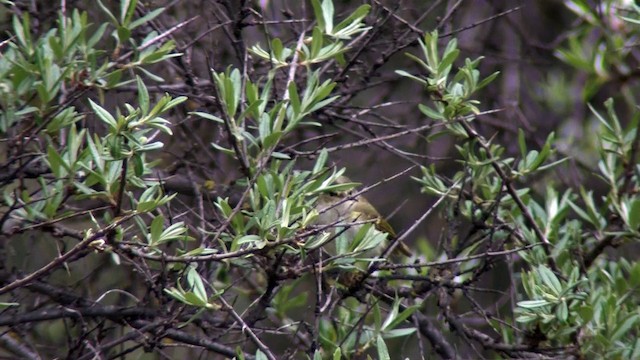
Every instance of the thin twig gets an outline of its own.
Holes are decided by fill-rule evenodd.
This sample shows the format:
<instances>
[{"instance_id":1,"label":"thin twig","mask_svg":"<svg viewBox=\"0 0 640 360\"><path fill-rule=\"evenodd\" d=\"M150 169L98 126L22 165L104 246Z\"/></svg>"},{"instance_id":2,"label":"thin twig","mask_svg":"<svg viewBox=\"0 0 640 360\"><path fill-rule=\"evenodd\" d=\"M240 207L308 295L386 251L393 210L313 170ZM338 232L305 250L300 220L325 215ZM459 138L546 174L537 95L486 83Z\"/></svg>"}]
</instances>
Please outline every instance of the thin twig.
<instances>
[{"instance_id":1,"label":"thin twig","mask_svg":"<svg viewBox=\"0 0 640 360\"><path fill-rule=\"evenodd\" d=\"M538 240L544 244L543 248L548 258L549 264L553 271L560 274L554 259L552 258L551 249L552 245L544 233L537 224L531 213L518 194L517 191L513 185L513 181L503 170L498 162L493 156L491 149L482 136L475 131L466 121L459 121L469 137L477 140L479 144L487 153L491 159L490 162L493 168L501 179L509 194L521 211L527 223L534 231Z\"/></svg>"},{"instance_id":2,"label":"thin twig","mask_svg":"<svg viewBox=\"0 0 640 360\"><path fill-rule=\"evenodd\" d=\"M134 212L115 220L109 225L90 236L88 236L66 253L57 257L44 266L28 275L20 279L16 280L0 289L0 295L28 284L33 281L45 275L57 267L60 266L73 256L86 248L92 242L106 237L120 225L128 220L138 214Z\"/></svg>"},{"instance_id":3,"label":"thin twig","mask_svg":"<svg viewBox=\"0 0 640 360\"><path fill-rule=\"evenodd\" d=\"M163 33L158 35L152 39L146 42L137 48L135 52L140 52L144 50L154 44L168 37L174 33L198 18L200 16L196 16L177 24L169 29ZM119 63L130 57L134 54L134 51L129 51L119 57L116 61L116 63Z\"/></svg>"},{"instance_id":4,"label":"thin twig","mask_svg":"<svg viewBox=\"0 0 640 360\"><path fill-rule=\"evenodd\" d=\"M231 315L241 326L244 333L246 333L256 346L266 355L269 360L276 360L276 358L270 350L257 336L250 327L246 324L242 318L222 296L217 299L222 303L224 310L228 311Z\"/></svg>"},{"instance_id":5,"label":"thin twig","mask_svg":"<svg viewBox=\"0 0 640 360\"><path fill-rule=\"evenodd\" d=\"M537 246L543 245L543 243L536 243L514 249L501 251L487 252L480 254L468 256L461 258L449 259L440 261L403 264L388 264L378 267L383 270L407 268L430 267L434 267L451 264L481 259L488 257L497 257L504 256L527 250Z\"/></svg>"},{"instance_id":6,"label":"thin twig","mask_svg":"<svg viewBox=\"0 0 640 360\"><path fill-rule=\"evenodd\" d=\"M439 35L438 38L443 38L451 36L463 31L476 27L483 24L494 20L498 18L509 14L513 12L518 11L524 7L522 6L518 6L513 8L512 8L489 17L473 23L458 29L454 30L450 32Z\"/></svg>"},{"instance_id":7,"label":"thin twig","mask_svg":"<svg viewBox=\"0 0 640 360\"><path fill-rule=\"evenodd\" d=\"M344 150L390 140L396 138L426 130L427 130L440 125L436 124L429 124L401 131L392 134L366 139L346 144L324 148L329 152ZM305 156L316 155L319 151L292 151L294 155ZM481 115L496 113L502 111L502 109L497 109L486 111L481 113ZM479 115L474 114L463 118L461 121L462 122L468 119L471 119Z\"/></svg>"},{"instance_id":8,"label":"thin twig","mask_svg":"<svg viewBox=\"0 0 640 360\"><path fill-rule=\"evenodd\" d=\"M250 177L251 175L249 164L244 153L241 149L236 136L237 129L234 123L232 127L231 119L224 106L213 75L214 69L210 56L207 53L206 59L209 69L208 73L210 78L210 82L214 85L213 88L215 96L214 95L215 102L221 113L224 121L223 121L228 141L233 148L240 164L241 170L246 177Z\"/></svg>"},{"instance_id":9,"label":"thin twig","mask_svg":"<svg viewBox=\"0 0 640 360\"><path fill-rule=\"evenodd\" d=\"M128 158L124 158L122 161L121 171L121 175L119 183L119 187L116 199L114 214L114 218L119 217L122 211L123 201L126 184L128 168ZM125 139L125 145L126 143L126 137Z\"/></svg>"}]
</instances>

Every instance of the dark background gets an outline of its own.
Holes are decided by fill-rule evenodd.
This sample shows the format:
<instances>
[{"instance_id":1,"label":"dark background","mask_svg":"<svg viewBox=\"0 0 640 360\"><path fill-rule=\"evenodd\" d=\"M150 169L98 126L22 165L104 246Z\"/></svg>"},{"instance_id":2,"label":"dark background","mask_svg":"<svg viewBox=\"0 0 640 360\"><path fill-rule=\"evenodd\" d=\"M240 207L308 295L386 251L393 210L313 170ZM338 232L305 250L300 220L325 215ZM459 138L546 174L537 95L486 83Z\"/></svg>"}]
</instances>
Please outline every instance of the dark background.
<instances>
[{"instance_id":1,"label":"dark background","mask_svg":"<svg viewBox=\"0 0 640 360\"><path fill-rule=\"evenodd\" d=\"M595 91L585 95L584 88L591 74L575 70L558 59L557 51L581 22L561 1L336 1L336 14L347 14L364 2L373 5L367 23L375 34L363 45L359 42L348 54L359 54L345 74L336 66L330 66L322 76L339 81L334 93L342 97L326 110L314 114L310 120L320 122L323 128L308 127L288 139L288 145L324 134L332 134L300 146L298 150L314 151L323 146L338 146L422 126L432 121L418 111L417 104L429 102L429 96L420 85L396 74L399 69L418 75L423 71L404 54L408 52L419 55L417 41L426 32L439 29L443 45L455 36L464 58L484 57L480 70L484 77L498 70L501 75L478 95L481 110L502 110L477 118L474 126L486 137L505 145L514 156L518 157L517 130L524 129L530 148L541 147L551 131L561 138L556 157L570 156L570 160L540 178L531 179L534 190L544 190L542 184L553 183L599 190L592 174L597 160L590 155L595 124L585 103L601 104L609 96L620 96L622 87L633 88L636 80L631 73L619 73L612 67L610 79ZM253 80L265 76L269 68L255 57L243 59L241 49L258 43L265 44L266 35L280 38L285 43L294 43L302 30L311 31L311 5L303 1L267 1L244 7L245 1L156 1L144 2L144 8L167 7L167 11L147 26L136 29L141 35L154 29L162 31L193 17L193 22L172 35L184 56L151 68L154 73L164 78L164 83L146 83L153 94L189 95L191 102L171 119L175 135L168 139L157 174L166 178L168 190L180 193L176 214L197 204L182 176L187 174L198 183L213 182L212 192L204 194L206 212L213 213L212 199L217 196L233 196L233 184L241 175L235 162L211 148L210 142L225 143L224 131L218 124L188 116L187 111L197 109L215 113L205 57L211 58L217 71L246 65ZM333 151L329 159L338 167L347 167L347 176L366 185L374 184L412 166L435 164L440 174L451 175L461 167L456 159L456 139L437 136L437 129L395 138L387 142ZM431 207L436 198L420 194L420 186L408 176L419 176L419 169L415 168L407 174L373 188L367 196L400 234ZM135 275L109 263L109 257L95 255L73 268L85 268L82 279L61 277L60 281L95 295L117 286L144 295ZM61 3L50 1L16 1L16 6L34 17L34 32L43 33L53 25ZM406 240L411 246L424 239L436 249L443 238L447 220L442 214L434 213ZM41 265L39 257L57 249L15 246L16 264L28 262L27 271ZM93 1L66 1L66 7L86 10L94 23L106 20ZM123 104L134 100L135 84L110 93L105 106ZM499 267L485 278L484 285L496 288L508 288L505 277L499 274L507 269ZM4 35L11 29L10 12L0 6L0 29ZM47 326L43 342L56 344L56 324ZM630 69L636 66L637 48L629 48L627 59ZM274 90L283 93L286 69L278 75ZM300 168L309 167L313 159L301 155L297 161ZM500 300L494 295L486 295L482 302L489 304ZM626 31L623 24L612 24L611 31ZM24 244L35 243L37 235L29 234ZM115 10L117 1L103 0L106 6ZM11 241L14 246L21 242L15 236ZM83 126L100 126L88 121ZM260 20L269 21L268 25L258 24ZM593 33L594 43L600 35Z\"/></svg>"}]
</instances>

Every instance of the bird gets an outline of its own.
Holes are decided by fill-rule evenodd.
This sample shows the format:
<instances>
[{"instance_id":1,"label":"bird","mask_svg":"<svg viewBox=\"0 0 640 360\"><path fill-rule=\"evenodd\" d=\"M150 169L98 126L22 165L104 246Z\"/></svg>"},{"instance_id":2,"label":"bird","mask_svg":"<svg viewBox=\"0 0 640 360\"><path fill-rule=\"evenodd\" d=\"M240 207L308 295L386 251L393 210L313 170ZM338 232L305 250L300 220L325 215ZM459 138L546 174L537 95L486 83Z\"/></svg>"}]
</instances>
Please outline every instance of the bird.
<instances>
[{"instance_id":1,"label":"bird","mask_svg":"<svg viewBox=\"0 0 640 360\"><path fill-rule=\"evenodd\" d=\"M373 222L376 231L386 235L386 240L370 251L365 252L365 254L377 256L388 246L389 242L397 239L397 235L393 228L389 223L367 199L361 194L357 194L355 187L345 191L335 191L323 193L318 197L317 209L320 214L317 221L318 225L349 225L349 223L357 223L349 227L344 231L349 238L353 239L361 228L368 222ZM408 257L412 256L411 250L403 243L400 241L394 250L393 255L400 253ZM347 184L352 182L347 176L339 176L336 180L336 184ZM335 244L324 247L330 253L335 253ZM340 234L339 230L335 233Z\"/></svg>"}]
</instances>

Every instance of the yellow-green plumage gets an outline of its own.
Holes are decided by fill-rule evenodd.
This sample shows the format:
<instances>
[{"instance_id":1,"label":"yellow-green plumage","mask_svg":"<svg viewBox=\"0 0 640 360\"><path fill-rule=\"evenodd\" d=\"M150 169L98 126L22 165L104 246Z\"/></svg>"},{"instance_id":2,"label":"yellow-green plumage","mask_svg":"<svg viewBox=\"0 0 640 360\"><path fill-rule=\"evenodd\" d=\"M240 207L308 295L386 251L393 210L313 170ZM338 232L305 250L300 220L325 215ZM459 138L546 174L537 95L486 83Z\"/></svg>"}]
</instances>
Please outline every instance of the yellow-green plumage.
<instances>
[{"instance_id":1,"label":"yellow-green plumage","mask_svg":"<svg viewBox=\"0 0 640 360\"><path fill-rule=\"evenodd\" d=\"M397 236L394 230L391 226L380 214L370 202L363 195L355 195L355 191L352 190L343 192L322 194L319 198L317 209L321 213L317 222L324 225L339 224L347 222L362 222L373 221L376 229L381 232L387 234L387 241L394 240ZM407 256L411 256L411 252L403 243L399 243L396 250ZM356 225L346 231L352 238L362 225ZM388 242L383 242L374 252L376 256L387 246ZM336 183L350 183L351 181L343 176L337 179Z\"/></svg>"}]
</instances>

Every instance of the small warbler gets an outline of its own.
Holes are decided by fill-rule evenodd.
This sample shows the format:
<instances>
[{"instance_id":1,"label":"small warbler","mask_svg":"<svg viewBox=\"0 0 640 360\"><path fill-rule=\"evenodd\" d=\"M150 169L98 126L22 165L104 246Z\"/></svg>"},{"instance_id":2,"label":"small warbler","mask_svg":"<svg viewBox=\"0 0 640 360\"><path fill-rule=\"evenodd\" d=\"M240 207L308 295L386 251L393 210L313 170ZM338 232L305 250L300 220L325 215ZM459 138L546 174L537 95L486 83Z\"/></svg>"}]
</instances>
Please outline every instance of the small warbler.
<instances>
[{"instance_id":1,"label":"small warbler","mask_svg":"<svg viewBox=\"0 0 640 360\"><path fill-rule=\"evenodd\" d=\"M366 222L372 222L376 230L387 235L387 239L375 248L371 253L374 255L378 255L388 246L389 242L397 239L397 235L391 226L380 214L376 209L362 194L356 195L357 191L354 188L349 190L337 192L328 192L321 195L318 200L317 209L320 213L318 223L324 225L348 225L350 221L357 224L349 227L345 232L352 238ZM400 252L409 258L412 254L408 247L403 243L399 242L394 250L394 253ZM335 183L341 184L352 183L350 179L344 176L339 176ZM330 250L335 248L335 244L328 252L336 252Z\"/></svg>"}]
</instances>

